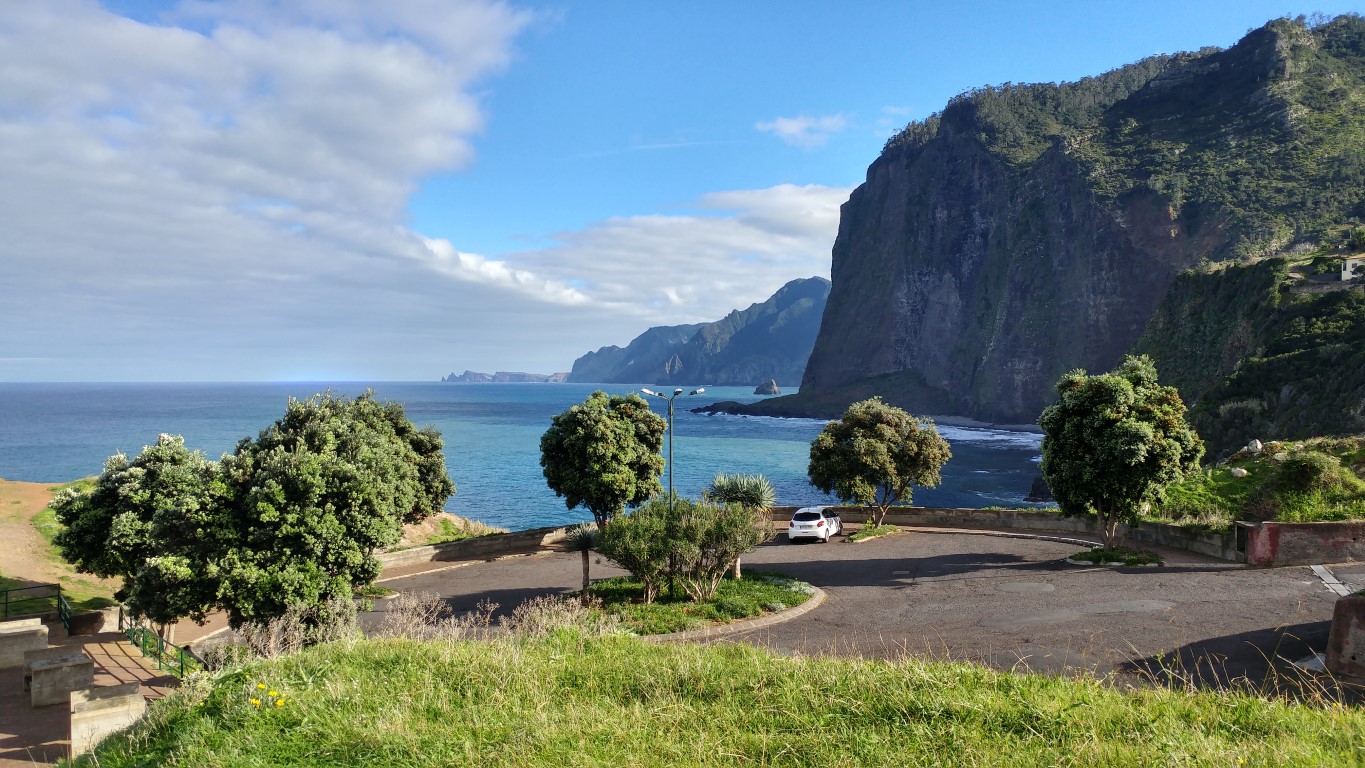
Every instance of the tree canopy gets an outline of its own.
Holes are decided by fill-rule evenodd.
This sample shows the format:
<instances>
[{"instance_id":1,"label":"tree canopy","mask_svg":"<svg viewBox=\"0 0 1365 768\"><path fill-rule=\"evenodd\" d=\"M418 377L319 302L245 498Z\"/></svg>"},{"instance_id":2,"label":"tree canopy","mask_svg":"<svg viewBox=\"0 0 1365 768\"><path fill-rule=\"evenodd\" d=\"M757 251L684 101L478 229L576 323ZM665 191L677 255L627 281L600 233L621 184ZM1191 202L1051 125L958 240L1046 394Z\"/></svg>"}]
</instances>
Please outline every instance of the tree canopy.
<instances>
[{"instance_id":1,"label":"tree canopy","mask_svg":"<svg viewBox=\"0 0 1365 768\"><path fill-rule=\"evenodd\" d=\"M1204 444L1186 421L1186 408L1175 388L1159 385L1156 367L1147 356L1127 356L1113 372L1091 376L1078 369L1063 375L1056 385L1059 401L1045 409L1038 420L1043 432L1041 473L1065 515L1097 513L1107 547L1115 544L1119 522L1135 524L1143 504L1155 499L1166 486L1198 467Z\"/></svg>"},{"instance_id":2,"label":"tree canopy","mask_svg":"<svg viewBox=\"0 0 1365 768\"><path fill-rule=\"evenodd\" d=\"M934 487L941 481L940 469L951 457L950 447L938 432L932 420L914 416L875 397L850 405L840 420L829 422L811 444L808 476L812 485L845 501L869 506L875 510L874 524L880 525L891 505L911 502L913 486Z\"/></svg>"},{"instance_id":3,"label":"tree canopy","mask_svg":"<svg viewBox=\"0 0 1365 768\"><path fill-rule=\"evenodd\" d=\"M188 450L181 436L163 434L131 461L122 452L109 458L93 488L85 492L68 491L54 499L53 507L62 526L53 541L65 558L82 571L108 578L123 578L123 586L115 595L122 602L142 606L142 613L158 623L168 623L182 617L201 619L214 603L216 566L210 561L214 543L221 538L224 520L221 510L229 499L217 463L207 460L201 452Z\"/></svg>"},{"instance_id":4,"label":"tree canopy","mask_svg":"<svg viewBox=\"0 0 1365 768\"><path fill-rule=\"evenodd\" d=\"M225 609L233 626L279 616L292 607L314 608L352 596L352 587L370 583L381 569L373 551L398 542L403 524L438 513L455 488L446 474L439 433L412 425L399 404L380 403L368 392L352 400L325 394L306 400L291 399L283 417L253 439L244 439L218 463L186 449L182 438L164 435L130 462L120 454L111 458L91 493L71 493L53 502L64 529L55 539L63 555L81 570L125 579L119 596L135 612L161 624Z\"/></svg>"},{"instance_id":5,"label":"tree canopy","mask_svg":"<svg viewBox=\"0 0 1365 768\"><path fill-rule=\"evenodd\" d=\"M605 525L628 506L637 505L661 493L659 478L665 463L660 453L667 422L651 411L646 401L638 395L610 395L596 390L584 401L553 417L551 426L541 437L541 465L549 488L565 499L566 508L587 507L600 527Z\"/></svg>"}]
</instances>

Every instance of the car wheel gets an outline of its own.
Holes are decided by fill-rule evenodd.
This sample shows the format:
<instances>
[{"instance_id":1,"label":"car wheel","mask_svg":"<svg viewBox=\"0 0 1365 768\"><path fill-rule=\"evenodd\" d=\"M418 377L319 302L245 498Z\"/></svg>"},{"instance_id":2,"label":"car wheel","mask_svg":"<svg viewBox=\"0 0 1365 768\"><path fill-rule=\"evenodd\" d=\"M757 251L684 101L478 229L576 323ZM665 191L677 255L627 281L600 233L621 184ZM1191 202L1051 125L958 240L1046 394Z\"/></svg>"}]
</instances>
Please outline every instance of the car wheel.
<instances>
[{"instance_id":1,"label":"car wheel","mask_svg":"<svg viewBox=\"0 0 1365 768\"><path fill-rule=\"evenodd\" d=\"M819 541L823 544L827 544L829 541L830 534L827 530Z\"/></svg>"}]
</instances>

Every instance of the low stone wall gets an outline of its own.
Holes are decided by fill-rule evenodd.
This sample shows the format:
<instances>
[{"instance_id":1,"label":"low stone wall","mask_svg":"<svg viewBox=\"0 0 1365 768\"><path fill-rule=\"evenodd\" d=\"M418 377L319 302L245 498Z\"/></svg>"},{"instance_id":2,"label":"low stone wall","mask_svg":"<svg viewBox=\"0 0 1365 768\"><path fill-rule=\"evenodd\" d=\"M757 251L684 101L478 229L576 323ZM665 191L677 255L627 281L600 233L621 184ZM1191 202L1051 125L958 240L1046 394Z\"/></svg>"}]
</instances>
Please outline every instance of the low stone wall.
<instances>
[{"instance_id":1,"label":"low stone wall","mask_svg":"<svg viewBox=\"0 0 1365 768\"><path fill-rule=\"evenodd\" d=\"M1029 530L1062 532L1099 537L1100 531L1094 519L1087 517L1065 517L1053 510L1037 509L982 509L909 507L895 509L886 516L886 523L904 526ZM1138 543L1172 547L1236 562L1242 559L1235 536L1191 531L1179 527L1156 523L1142 523L1135 528L1125 530L1129 539ZM833 507L846 523L865 523L869 517L864 507ZM773 509L773 520L787 521L798 507L778 507Z\"/></svg>"},{"instance_id":2,"label":"low stone wall","mask_svg":"<svg viewBox=\"0 0 1365 768\"><path fill-rule=\"evenodd\" d=\"M1239 534L1245 536L1246 562L1251 565L1270 566L1305 565L1365 561L1365 522L1318 522L1300 523L1266 522L1257 524L1239 523Z\"/></svg>"},{"instance_id":3,"label":"low stone wall","mask_svg":"<svg viewBox=\"0 0 1365 768\"><path fill-rule=\"evenodd\" d=\"M47 648L49 631L40 618L27 618L0 622L0 669L23 667L26 653Z\"/></svg>"},{"instance_id":4,"label":"low stone wall","mask_svg":"<svg viewBox=\"0 0 1365 768\"><path fill-rule=\"evenodd\" d=\"M1136 528L1128 531L1128 537L1134 541L1185 550L1233 562L1243 562L1246 557L1238 546L1237 535L1195 531L1177 526L1155 523L1142 523Z\"/></svg>"},{"instance_id":5,"label":"low stone wall","mask_svg":"<svg viewBox=\"0 0 1365 768\"><path fill-rule=\"evenodd\" d=\"M395 551L380 553L378 557L384 569L426 562L439 562L486 559L512 554L531 552L563 541L567 534L567 529L563 527L549 527L516 532L489 535L431 545L426 545Z\"/></svg>"},{"instance_id":6,"label":"low stone wall","mask_svg":"<svg viewBox=\"0 0 1365 768\"><path fill-rule=\"evenodd\" d=\"M68 636L91 635L119 630L119 606L114 606L103 609L73 614L70 618L70 624ZM171 625L167 630L172 632L175 625Z\"/></svg>"},{"instance_id":7,"label":"low stone wall","mask_svg":"<svg viewBox=\"0 0 1365 768\"><path fill-rule=\"evenodd\" d=\"M72 759L91 750L105 737L129 727L142 716L146 708L146 702L140 691L140 684L136 682L75 691L70 694L70 755Z\"/></svg>"}]
</instances>

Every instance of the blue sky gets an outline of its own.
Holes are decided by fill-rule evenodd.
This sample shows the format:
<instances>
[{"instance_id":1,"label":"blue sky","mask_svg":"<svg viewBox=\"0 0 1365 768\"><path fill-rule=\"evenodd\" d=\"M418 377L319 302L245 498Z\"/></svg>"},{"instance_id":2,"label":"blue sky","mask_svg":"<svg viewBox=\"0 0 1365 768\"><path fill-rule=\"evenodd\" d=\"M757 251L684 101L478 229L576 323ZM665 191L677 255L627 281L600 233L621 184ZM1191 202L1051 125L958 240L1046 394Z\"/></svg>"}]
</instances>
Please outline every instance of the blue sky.
<instances>
[{"instance_id":1,"label":"blue sky","mask_svg":"<svg viewBox=\"0 0 1365 768\"><path fill-rule=\"evenodd\" d=\"M839 209L889 135L965 90L990 83L1075 80L1157 53L1227 45L1276 16L1357 11L1352 3L1322 2L1307 9L1254 1L1114 3L523 2L322 0L202 2L36 0L6 3L0 15L0 207L8 218L0 245L1 323L0 380L432 379L452 370L566 371L575 357L605 344L624 344L648 326L714 319L765 298L788 279L827 274Z\"/></svg>"}]
</instances>

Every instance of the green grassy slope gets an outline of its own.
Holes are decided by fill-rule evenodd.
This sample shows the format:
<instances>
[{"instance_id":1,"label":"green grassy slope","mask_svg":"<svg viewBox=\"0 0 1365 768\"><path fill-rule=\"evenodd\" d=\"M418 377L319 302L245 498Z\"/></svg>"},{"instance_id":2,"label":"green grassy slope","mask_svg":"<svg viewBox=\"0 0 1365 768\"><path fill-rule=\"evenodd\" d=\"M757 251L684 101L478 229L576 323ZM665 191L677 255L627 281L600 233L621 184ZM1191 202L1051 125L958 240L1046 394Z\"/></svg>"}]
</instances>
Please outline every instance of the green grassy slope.
<instances>
[{"instance_id":1,"label":"green grassy slope","mask_svg":"<svg viewBox=\"0 0 1365 768\"><path fill-rule=\"evenodd\" d=\"M1097 681L999 673L976 665L781 657L746 646L653 645L633 638L586 639L563 634L539 641L454 642L366 641L321 647L188 686L155 706L131 734L114 737L79 765L119 766L533 766L874 765L897 766L1258 766L1359 765L1365 755L1365 712L1352 708L1284 704L1239 694L1184 693L1165 690L1120 691Z\"/></svg>"}]
</instances>

